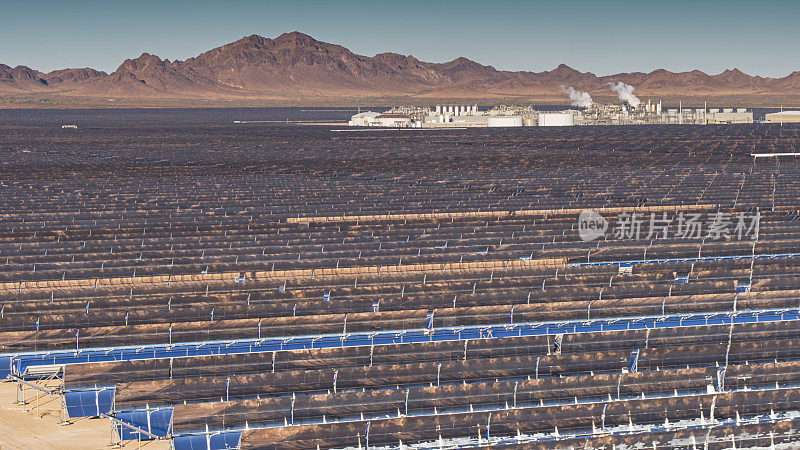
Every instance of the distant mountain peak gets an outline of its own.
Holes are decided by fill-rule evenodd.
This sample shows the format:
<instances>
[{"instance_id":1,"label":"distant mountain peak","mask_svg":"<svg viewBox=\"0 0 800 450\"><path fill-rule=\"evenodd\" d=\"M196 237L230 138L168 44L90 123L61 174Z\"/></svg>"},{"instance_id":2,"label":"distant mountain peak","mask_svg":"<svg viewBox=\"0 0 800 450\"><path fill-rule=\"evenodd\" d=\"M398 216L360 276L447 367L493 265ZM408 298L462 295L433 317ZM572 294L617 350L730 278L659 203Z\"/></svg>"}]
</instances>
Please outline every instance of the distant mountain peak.
<instances>
[{"instance_id":1,"label":"distant mountain peak","mask_svg":"<svg viewBox=\"0 0 800 450\"><path fill-rule=\"evenodd\" d=\"M9 66L0 64L0 82L10 84L12 83L20 85L22 87L32 87L34 88L48 85L47 81L41 77L41 73L26 66L18 65L13 68Z\"/></svg>"},{"instance_id":2,"label":"distant mountain peak","mask_svg":"<svg viewBox=\"0 0 800 450\"><path fill-rule=\"evenodd\" d=\"M246 36L238 40L228 44L222 47L233 46L246 46L263 47L272 42L272 40L268 38L255 34L251 34L253 35Z\"/></svg>"},{"instance_id":3,"label":"distant mountain peak","mask_svg":"<svg viewBox=\"0 0 800 450\"><path fill-rule=\"evenodd\" d=\"M69 68L65 69L55 70L43 75L43 78L47 80L48 84L79 83L91 80L103 78L108 76L107 72L100 71L90 68Z\"/></svg>"},{"instance_id":4,"label":"distant mountain peak","mask_svg":"<svg viewBox=\"0 0 800 450\"><path fill-rule=\"evenodd\" d=\"M145 52L138 57L133 59L126 59L117 69L114 73L125 72L130 72L134 73L151 68L155 66L164 66L165 62L161 60L158 56Z\"/></svg>"},{"instance_id":5,"label":"distant mountain peak","mask_svg":"<svg viewBox=\"0 0 800 450\"><path fill-rule=\"evenodd\" d=\"M298 31L291 31L293 32L283 33L273 40L277 42L293 42L299 44L306 44L315 43L319 42L309 35L303 33Z\"/></svg>"}]
</instances>

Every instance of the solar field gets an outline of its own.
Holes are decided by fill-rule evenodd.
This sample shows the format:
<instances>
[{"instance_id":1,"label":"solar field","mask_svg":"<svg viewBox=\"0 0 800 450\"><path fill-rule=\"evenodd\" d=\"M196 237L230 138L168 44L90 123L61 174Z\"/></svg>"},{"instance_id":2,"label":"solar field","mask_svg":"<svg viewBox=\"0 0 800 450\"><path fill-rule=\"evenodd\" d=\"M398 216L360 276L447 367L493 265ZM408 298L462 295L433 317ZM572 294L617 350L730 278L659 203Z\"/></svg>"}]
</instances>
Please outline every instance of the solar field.
<instances>
[{"instance_id":1,"label":"solar field","mask_svg":"<svg viewBox=\"0 0 800 450\"><path fill-rule=\"evenodd\" d=\"M108 423L112 443L164 440L177 449L264 448L456 448L492 446L531 448L793 448L800 440L800 162L793 156L754 158L752 154L798 152L800 127L762 125L583 127L347 133L320 126L220 125L173 119L130 121L120 113L119 124L95 124L74 130L12 121L0 130L0 377L18 385L18 399L26 406L39 397L58 398L63 423L87 416ZM581 221L589 209L607 221L603 234L587 237ZM69 424L79 436L81 422Z\"/></svg>"}]
</instances>

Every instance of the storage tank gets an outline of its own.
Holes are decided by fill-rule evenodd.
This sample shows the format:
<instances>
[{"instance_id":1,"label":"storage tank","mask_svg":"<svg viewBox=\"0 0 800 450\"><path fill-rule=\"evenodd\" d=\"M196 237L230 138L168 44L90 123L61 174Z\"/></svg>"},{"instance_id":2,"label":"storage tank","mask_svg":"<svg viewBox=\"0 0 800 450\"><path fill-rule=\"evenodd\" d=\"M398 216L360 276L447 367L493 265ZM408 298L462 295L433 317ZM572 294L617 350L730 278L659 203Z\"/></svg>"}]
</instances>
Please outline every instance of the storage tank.
<instances>
[{"instance_id":1,"label":"storage tank","mask_svg":"<svg viewBox=\"0 0 800 450\"><path fill-rule=\"evenodd\" d=\"M519 127L523 126L523 118L520 116L494 116L488 118L487 127Z\"/></svg>"},{"instance_id":2,"label":"storage tank","mask_svg":"<svg viewBox=\"0 0 800 450\"><path fill-rule=\"evenodd\" d=\"M570 113L540 113L538 116L538 126L574 126L574 116Z\"/></svg>"}]
</instances>

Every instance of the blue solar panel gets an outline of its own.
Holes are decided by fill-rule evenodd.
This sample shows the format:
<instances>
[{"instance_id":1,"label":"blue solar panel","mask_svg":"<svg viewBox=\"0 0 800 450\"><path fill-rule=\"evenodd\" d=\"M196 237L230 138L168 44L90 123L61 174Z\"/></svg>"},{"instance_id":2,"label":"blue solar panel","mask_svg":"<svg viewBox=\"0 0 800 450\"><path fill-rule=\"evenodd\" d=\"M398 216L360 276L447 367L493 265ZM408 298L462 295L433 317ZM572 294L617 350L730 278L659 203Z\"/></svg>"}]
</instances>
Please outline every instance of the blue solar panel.
<instances>
[{"instance_id":1,"label":"blue solar panel","mask_svg":"<svg viewBox=\"0 0 800 450\"><path fill-rule=\"evenodd\" d=\"M704 318L686 318L688 319L683 319L681 322L682 326L686 326L705 325L706 323L706 319Z\"/></svg>"},{"instance_id":2,"label":"blue solar panel","mask_svg":"<svg viewBox=\"0 0 800 450\"><path fill-rule=\"evenodd\" d=\"M142 411L137 411L133 412L116 413L114 418L147 431L147 425L146 412ZM137 432L129 428L119 425L118 425L117 429L120 439L125 440L135 440L137 439L144 440L152 439L146 435Z\"/></svg>"},{"instance_id":3,"label":"blue solar panel","mask_svg":"<svg viewBox=\"0 0 800 450\"><path fill-rule=\"evenodd\" d=\"M345 346L368 346L372 344L372 340L367 337L359 336L353 337L349 336L343 341Z\"/></svg>"},{"instance_id":4,"label":"blue solar panel","mask_svg":"<svg viewBox=\"0 0 800 450\"><path fill-rule=\"evenodd\" d=\"M98 389L99 390L65 392L64 397L65 403L67 410L68 416L72 418L81 417L91 417L110 412L113 408L114 394L114 389Z\"/></svg>"},{"instance_id":5,"label":"blue solar panel","mask_svg":"<svg viewBox=\"0 0 800 450\"><path fill-rule=\"evenodd\" d=\"M91 349L81 350L77 357L74 351L38 352L13 356L7 355L0 356L0 371L10 366L13 374L22 374L27 366L47 364L65 364L79 362L118 360L138 360L156 358L209 355L312 348L392 344L396 343L491 338L580 332L654 328L712 324L743 323L771 321L800 320L800 310L786 310L749 312L697 314L684 317L674 316L663 317L657 316L607 320L603 319L557 323L530 323L441 329L393 331L349 334L343 340L340 334L316 337L276 338L265 340L244 340L236 342L214 342L182 344L173 346L157 345L145 349L125 347L105 349Z\"/></svg>"},{"instance_id":6,"label":"blue solar panel","mask_svg":"<svg viewBox=\"0 0 800 450\"><path fill-rule=\"evenodd\" d=\"M379 335L372 338L371 337L371 342L375 345L381 345L388 344L392 342L392 338L388 336Z\"/></svg>"},{"instance_id":7,"label":"blue solar panel","mask_svg":"<svg viewBox=\"0 0 800 450\"><path fill-rule=\"evenodd\" d=\"M167 437L170 433L170 428L172 412L171 408L146 411L137 411L119 412L115 414L115 418L120 421L134 426L154 435L161 437ZM121 439L126 440L140 439L144 440L151 439L146 435L142 434L132 429L122 426L118 426L118 432Z\"/></svg>"},{"instance_id":8,"label":"blue solar panel","mask_svg":"<svg viewBox=\"0 0 800 450\"><path fill-rule=\"evenodd\" d=\"M95 394L94 390L89 392L68 392L64 394L67 412L70 417L84 417L97 415L98 413L95 401Z\"/></svg>"},{"instance_id":9,"label":"blue solar panel","mask_svg":"<svg viewBox=\"0 0 800 450\"><path fill-rule=\"evenodd\" d=\"M241 436L241 432L227 432L208 436L204 435L194 436L178 436L173 439L173 448L176 450L205 450L228 449L233 449L238 448Z\"/></svg>"},{"instance_id":10,"label":"blue solar panel","mask_svg":"<svg viewBox=\"0 0 800 450\"><path fill-rule=\"evenodd\" d=\"M12 372L12 365L13 357L9 355L7 356L0 356L0 379L4 379L9 376Z\"/></svg>"},{"instance_id":11,"label":"blue solar panel","mask_svg":"<svg viewBox=\"0 0 800 450\"><path fill-rule=\"evenodd\" d=\"M637 349L631 353L629 364L629 372L633 373L638 371L638 362L639 350Z\"/></svg>"},{"instance_id":12,"label":"blue solar panel","mask_svg":"<svg viewBox=\"0 0 800 450\"><path fill-rule=\"evenodd\" d=\"M518 331L513 329L508 329L504 328L499 330L498 330L493 333L495 338L510 337L518 336Z\"/></svg>"},{"instance_id":13,"label":"blue solar panel","mask_svg":"<svg viewBox=\"0 0 800 450\"><path fill-rule=\"evenodd\" d=\"M338 336L326 336L319 339L314 340L313 343L312 348L324 348L337 346L341 346L341 338Z\"/></svg>"}]
</instances>

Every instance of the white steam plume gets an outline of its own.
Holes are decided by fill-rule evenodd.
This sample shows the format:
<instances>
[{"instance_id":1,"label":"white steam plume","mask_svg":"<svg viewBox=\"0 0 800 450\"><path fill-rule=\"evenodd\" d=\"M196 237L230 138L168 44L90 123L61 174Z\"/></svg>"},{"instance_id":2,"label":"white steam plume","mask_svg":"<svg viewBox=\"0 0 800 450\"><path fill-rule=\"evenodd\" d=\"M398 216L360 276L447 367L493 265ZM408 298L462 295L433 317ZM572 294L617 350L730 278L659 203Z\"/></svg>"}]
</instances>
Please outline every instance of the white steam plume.
<instances>
[{"instance_id":1,"label":"white steam plume","mask_svg":"<svg viewBox=\"0 0 800 450\"><path fill-rule=\"evenodd\" d=\"M570 98L572 105L583 108L587 108L591 106L593 102L589 93L587 92L582 92L577 90L572 87L561 86L562 91L567 94Z\"/></svg>"},{"instance_id":2,"label":"white steam plume","mask_svg":"<svg viewBox=\"0 0 800 450\"><path fill-rule=\"evenodd\" d=\"M641 102L633 93L635 88L622 82L617 83L609 83L609 86L612 91L618 94L620 100L629 104L632 108L637 108Z\"/></svg>"}]
</instances>

